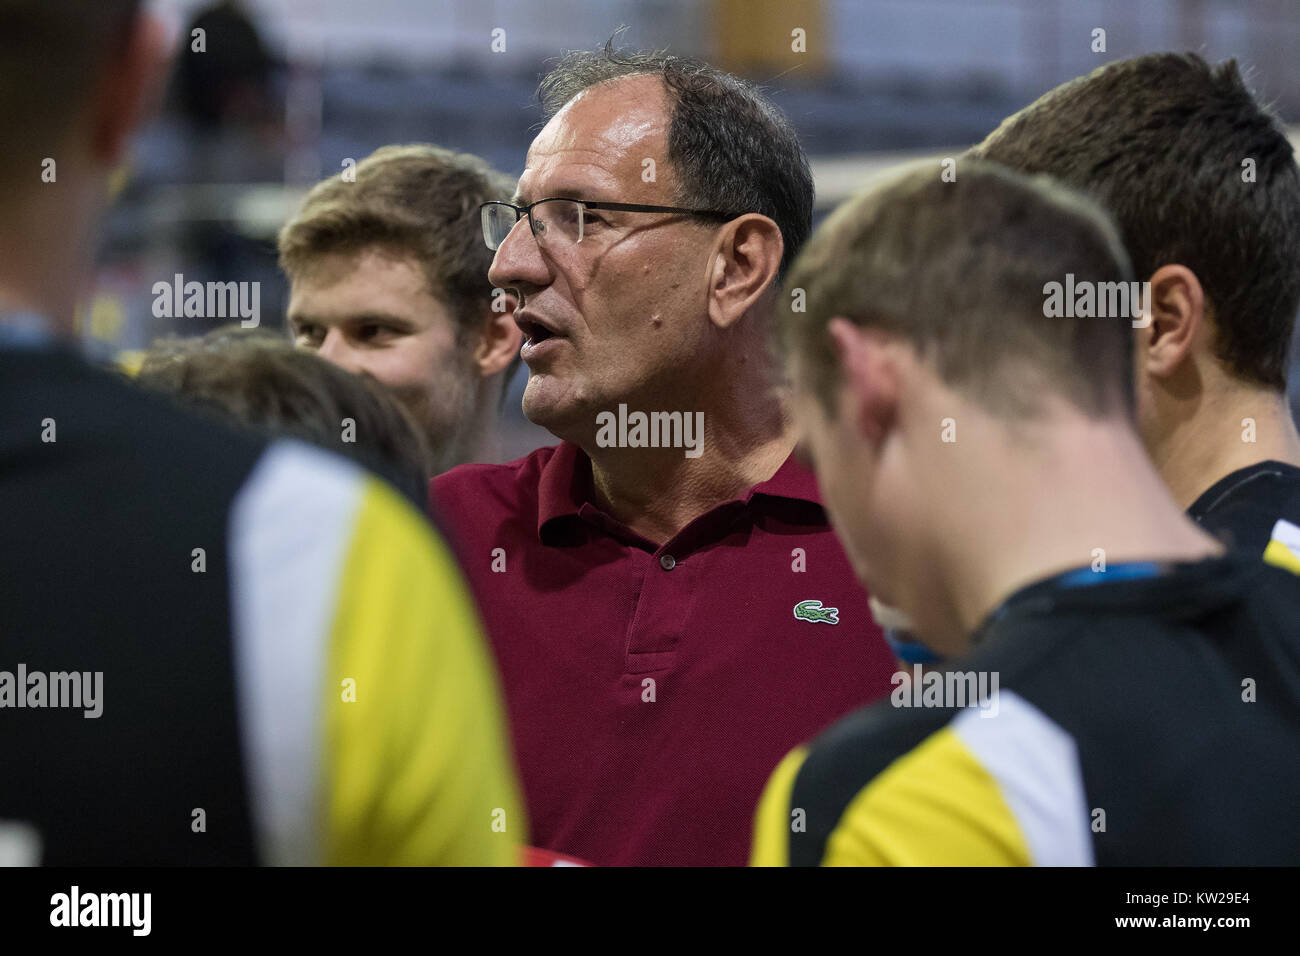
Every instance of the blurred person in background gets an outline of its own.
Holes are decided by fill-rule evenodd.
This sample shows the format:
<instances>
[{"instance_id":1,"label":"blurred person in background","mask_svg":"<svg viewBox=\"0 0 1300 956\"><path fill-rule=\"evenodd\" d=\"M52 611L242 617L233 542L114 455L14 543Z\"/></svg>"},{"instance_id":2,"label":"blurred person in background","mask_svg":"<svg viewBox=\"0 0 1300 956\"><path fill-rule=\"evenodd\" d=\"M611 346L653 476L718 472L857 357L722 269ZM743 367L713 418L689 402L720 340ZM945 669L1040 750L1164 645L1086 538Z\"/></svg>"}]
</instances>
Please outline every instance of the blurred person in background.
<instances>
[{"instance_id":1,"label":"blurred person in background","mask_svg":"<svg viewBox=\"0 0 1300 956\"><path fill-rule=\"evenodd\" d=\"M136 380L141 386L172 394L184 404L227 422L306 441L350 458L391 481L421 509L427 500L429 457L418 425L386 389L367 374L352 374L284 341L281 336L268 331L244 330L237 323L196 339L162 340L146 354Z\"/></svg>"},{"instance_id":2,"label":"blurred person in background","mask_svg":"<svg viewBox=\"0 0 1300 956\"><path fill-rule=\"evenodd\" d=\"M466 465L433 479L430 503L454 541L480 602L502 671L535 844L598 864L739 865L747 858L751 815L765 779L787 749L853 708L887 693L895 666L821 506L813 475L790 455L795 443L780 372L765 343L782 273L810 229L814 188L804 153L789 123L753 85L696 60L613 49L569 55L542 82L546 125L533 142L512 202L486 204L482 238L496 253L489 275L493 285L516 292L528 375L524 414L562 440L508 465ZM630 414L646 417L621 438L611 420ZM645 432L645 419L664 423L653 444Z\"/></svg>"},{"instance_id":3,"label":"blurred person in background","mask_svg":"<svg viewBox=\"0 0 1300 956\"><path fill-rule=\"evenodd\" d=\"M1283 558L1300 543L1300 439L1286 400L1287 372L1300 295L1300 172L1283 126L1246 88L1234 60L1212 66L1194 54L1155 53L1113 63L1059 86L1005 121L969 154L1027 173L1046 173L1097 198L1115 217L1139 278L1150 282L1149 316L1135 328L1138 431L1175 499L1202 526L1234 547Z\"/></svg>"},{"instance_id":4,"label":"blurred person in background","mask_svg":"<svg viewBox=\"0 0 1300 956\"><path fill-rule=\"evenodd\" d=\"M182 121L184 134L168 154L168 166L179 181L202 187L179 193L185 207L176 249L192 264L191 269L217 275L263 270L264 249L254 245L242 231L215 214L206 187L218 184L277 181L283 174L292 140L286 129L286 70L263 38L259 21L267 6L257 11L241 0L222 0L199 7L181 32L175 54L174 69L165 104L166 111ZM185 330L195 334L201 328L193 325Z\"/></svg>"},{"instance_id":5,"label":"blurred person in background","mask_svg":"<svg viewBox=\"0 0 1300 956\"><path fill-rule=\"evenodd\" d=\"M807 292L806 312L787 311L784 337L797 393L796 411L834 522L862 581L910 617L920 638L950 660L949 669L841 722L782 761L758 809L753 863L770 865L1173 865L1286 864L1300 858L1300 825L1291 809L1300 780L1300 578L1244 552L1230 552L1186 517L1158 476L1134 429L1131 316L1043 316L1043 286L1068 272L1092 285L1134 278L1118 232L1098 205L1042 176L1032 179L973 158L947 183L932 162L911 168L843 205L809 242L787 281ZM950 419L956 440L943 441L939 424Z\"/></svg>"},{"instance_id":6,"label":"blurred person in background","mask_svg":"<svg viewBox=\"0 0 1300 956\"><path fill-rule=\"evenodd\" d=\"M0 633L0 841L5 863L65 865L208 864L513 864L527 837L489 655L451 554L400 496L351 462L299 442L261 439L206 421L89 364L74 348L75 311L89 283L107 185L166 70L167 37L136 0L3 0L0 4L0 408L0 607L5 615Z\"/></svg>"},{"instance_id":7,"label":"blurred person in background","mask_svg":"<svg viewBox=\"0 0 1300 956\"><path fill-rule=\"evenodd\" d=\"M203 133L208 135L224 132L230 127L276 127L279 109L272 87L273 60L244 4L235 0L222 0L201 9L183 31L181 52L176 65L177 94L183 115Z\"/></svg>"},{"instance_id":8,"label":"blurred person in background","mask_svg":"<svg viewBox=\"0 0 1300 956\"><path fill-rule=\"evenodd\" d=\"M352 372L367 372L394 392L420 423L433 456L432 475L466 462L497 460L500 411L509 382L519 363L521 332L512 319L514 298L493 286L486 275L493 256L483 245L478 209L481 203L510 196L514 184L477 157L429 145L382 147L354 167L319 183L279 234L280 263L292 283L287 317L293 342Z\"/></svg>"}]
</instances>

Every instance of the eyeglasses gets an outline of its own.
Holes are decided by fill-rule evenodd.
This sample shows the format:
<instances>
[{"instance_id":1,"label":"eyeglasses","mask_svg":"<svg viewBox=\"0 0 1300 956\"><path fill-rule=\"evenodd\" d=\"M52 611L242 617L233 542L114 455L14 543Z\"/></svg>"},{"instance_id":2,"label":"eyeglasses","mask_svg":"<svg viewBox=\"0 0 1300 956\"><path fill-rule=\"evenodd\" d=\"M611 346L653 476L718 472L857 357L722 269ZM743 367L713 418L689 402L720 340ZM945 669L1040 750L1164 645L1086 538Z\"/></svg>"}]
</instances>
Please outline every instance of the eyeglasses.
<instances>
[{"instance_id":1,"label":"eyeglasses","mask_svg":"<svg viewBox=\"0 0 1300 956\"><path fill-rule=\"evenodd\" d=\"M490 250L497 250L518 221L526 215L533 235L539 243L555 246L581 242L584 235L584 225L588 219L587 210L603 210L651 213L670 213L717 219L724 222L739 215L713 210L703 210L666 206L577 200L568 198L546 198L521 207L502 201L485 202L480 207L483 239Z\"/></svg>"}]
</instances>

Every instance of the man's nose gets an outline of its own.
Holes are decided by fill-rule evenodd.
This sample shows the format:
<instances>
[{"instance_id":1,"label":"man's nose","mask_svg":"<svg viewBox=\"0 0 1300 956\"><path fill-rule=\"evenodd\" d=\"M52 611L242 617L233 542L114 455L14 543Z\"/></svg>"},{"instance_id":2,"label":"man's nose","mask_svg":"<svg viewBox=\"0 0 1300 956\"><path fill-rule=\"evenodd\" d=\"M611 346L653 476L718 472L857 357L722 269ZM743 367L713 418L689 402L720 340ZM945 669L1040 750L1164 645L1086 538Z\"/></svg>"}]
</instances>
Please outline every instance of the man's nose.
<instances>
[{"instance_id":1,"label":"man's nose","mask_svg":"<svg viewBox=\"0 0 1300 956\"><path fill-rule=\"evenodd\" d=\"M355 351L347 342L343 331L336 327L331 327L327 332L318 350L318 354L324 359L337 366L355 374L361 371Z\"/></svg>"},{"instance_id":2,"label":"man's nose","mask_svg":"<svg viewBox=\"0 0 1300 956\"><path fill-rule=\"evenodd\" d=\"M526 296L529 291L549 285L551 278L549 264L541 252L538 242L531 232L527 215L518 221L498 247L488 273L489 281L498 288L517 288Z\"/></svg>"}]
</instances>

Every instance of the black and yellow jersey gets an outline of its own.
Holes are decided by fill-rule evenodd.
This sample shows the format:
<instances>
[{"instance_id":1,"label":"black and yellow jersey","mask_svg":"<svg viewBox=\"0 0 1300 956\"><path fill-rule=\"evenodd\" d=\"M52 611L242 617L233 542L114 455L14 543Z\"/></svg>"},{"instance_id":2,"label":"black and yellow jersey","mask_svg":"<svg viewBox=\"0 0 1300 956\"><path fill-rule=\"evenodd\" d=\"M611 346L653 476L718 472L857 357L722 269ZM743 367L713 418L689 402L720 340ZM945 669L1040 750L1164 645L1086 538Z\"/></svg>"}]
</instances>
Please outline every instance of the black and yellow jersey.
<instances>
[{"instance_id":1,"label":"black and yellow jersey","mask_svg":"<svg viewBox=\"0 0 1300 956\"><path fill-rule=\"evenodd\" d=\"M0 553L0 862L62 865L243 864L515 864L527 834L491 658L453 558L425 521L397 492L350 462L298 442L262 441L181 412L58 346L0 351L0 513L5 531Z\"/></svg>"},{"instance_id":2,"label":"black and yellow jersey","mask_svg":"<svg viewBox=\"0 0 1300 956\"><path fill-rule=\"evenodd\" d=\"M515 780L497 682L477 618L450 552L397 491L352 464L304 445L281 443L265 452L233 506L231 530L240 707L260 846L272 850L271 861L352 865L517 865L527 825Z\"/></svg>"},{"instance_id":3,"label":"black and yellow jersey","mask_svg":"<svg viewBox=\"0 0 1300 956\"><path fill-rule=\"evenodd\" d=\"M1162 567L1153 575L1064 587L1062 575L1014 594L981 628L972 654L919 682L939 689L932 698L902 684L890 699L847 718L786 758L774 773L758 809L752 861L755 865L1038 865L1293 864L1300 862L1300 824L1293 807L1300 785L1300 578L1242 554ZM950 688L977 685L994 693L954 701Z\"/></svg>"},{"instance_id":4,"label":"black and yellow jersey","mask_svg":"<svg viewBox=\"0 0 1300 956\"><path fill-rule=\"evenodd\" d=\"M1275 542L1281 539L1283 543L1300 535L1300 468L1281 462L1269 460L1235 471L1224 477L1200 495L1187 511L1187 515L1230 547L1259 555L1270 548L1275 556L1283 556Z\"/></svg>"}]
</instances>

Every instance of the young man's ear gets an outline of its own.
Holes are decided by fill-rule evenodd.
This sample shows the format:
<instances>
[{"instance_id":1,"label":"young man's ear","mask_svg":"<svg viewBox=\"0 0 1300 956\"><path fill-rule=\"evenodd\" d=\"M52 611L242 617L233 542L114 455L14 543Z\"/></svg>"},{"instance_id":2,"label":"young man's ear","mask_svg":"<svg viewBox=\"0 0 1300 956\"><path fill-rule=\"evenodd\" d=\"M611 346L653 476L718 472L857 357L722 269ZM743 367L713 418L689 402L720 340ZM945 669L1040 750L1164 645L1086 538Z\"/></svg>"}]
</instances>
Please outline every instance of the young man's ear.
<instances>
[{"instance_id":1,"label":"young man's ear","mask_svg":"<svg viewBox=\"0 0 1300 956\"><path fill-rule=\"evenodd\" d=\"M889 351L885 337L876 330L862 328L841 317L834 317L828 324L828 330L840 368L841 384L846 393L847 410L855 427L873 445L879 444L894 424L901 388L898 368Z\"/></svg>"},{"instance_id":2,"label":"young man's ear","mask_svg":"<svg viewBox=\"0 0 1300 956\"><path fill-rule=\"evenodd\" d=\"M1204 293L1196 275L1185 266L1173 264L1160 267L1150 278L1150 323L1139 330L1136 345L1139 352L1139 367L1146 373L1158 378L1167 378L1176 372L1208 331L1206 322Z\"/></svg>"},{"instance_id":3,"label":"young man's ear","mask_svg":"<svg viewBox=\"0 0 1300 956\"><path fill-rule=\"evenodd\" d=\"M127 29L123 45L108 54L100 71L93 105L90 147L95 160L106 166L115 166L124 161L130 136L148 120L161 101L172 52L167 27L156 14L143 9Z\"/></svg>"},{"instance_id":4,"label":"young man's ear","mask_svg":"<svg viewBox=\"0 0 1300 956\"><path fill-rule=\"evenodd\" d=\"M479 338L473 357L482 377L487 378L508 367L519 354L522 344L523 334L512 318L518 302L513 295L506 294L501 300L505 306L504 312L489 311L481 324Z\"/></svg>"}]
</instances>

